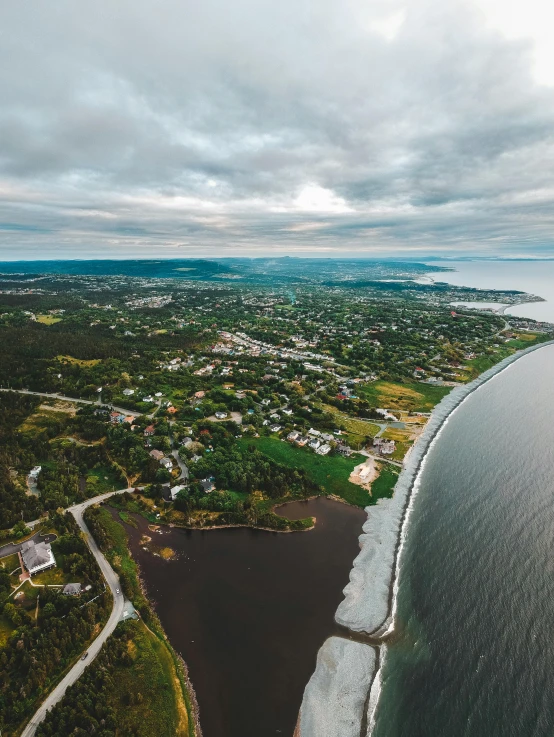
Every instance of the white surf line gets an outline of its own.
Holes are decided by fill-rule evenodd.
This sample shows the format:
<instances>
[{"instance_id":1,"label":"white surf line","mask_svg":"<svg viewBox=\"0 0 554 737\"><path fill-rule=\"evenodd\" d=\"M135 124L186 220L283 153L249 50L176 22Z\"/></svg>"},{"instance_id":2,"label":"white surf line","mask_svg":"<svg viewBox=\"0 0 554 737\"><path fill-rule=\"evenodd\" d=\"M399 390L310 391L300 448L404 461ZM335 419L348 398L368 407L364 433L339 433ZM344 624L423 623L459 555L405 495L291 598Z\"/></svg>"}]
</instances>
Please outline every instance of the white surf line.
<instances>
[{"instance_id":1,"label":"white surf line","mask_svg":"<svg viewBox=\"0 0 554 737\"><path fill-rule=\"evenodd\" d=\"M466 400L482 387L497 377L503 372L514 365L516 361L544 347L554 345L554 339L531 347L508 357L495 366L486 371L465 387L469 390L447 413L441 421L437 430L426 448L420 461L418 470L409 493L408 503L400 531L400 542L396 557L393 581L393 592L391 613L382 626L388 625L382 634L376 633L376 637L384 638L394 632L397 610L400 572L402 555L406 542L409 522L419 489L423 472L430 452L435 445L450 419ZM386 657L386 642L381 648L382 654L379 660L379 668L371 688L369 703L368 737L372 734L375 724L375 718L382 687L382 671Z\"/></svg>"}]
</instances>

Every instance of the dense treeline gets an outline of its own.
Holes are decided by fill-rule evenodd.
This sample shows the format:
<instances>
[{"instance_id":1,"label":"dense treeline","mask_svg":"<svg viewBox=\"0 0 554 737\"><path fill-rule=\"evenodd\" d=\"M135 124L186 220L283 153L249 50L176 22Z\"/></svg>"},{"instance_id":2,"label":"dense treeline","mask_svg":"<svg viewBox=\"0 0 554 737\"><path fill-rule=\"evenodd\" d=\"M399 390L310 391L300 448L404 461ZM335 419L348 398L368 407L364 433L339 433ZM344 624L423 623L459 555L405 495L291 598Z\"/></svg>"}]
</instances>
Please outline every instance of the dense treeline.
<instances>
[{"instance_id":1,"label":"dense treeline","mask_svg":"<svg viewBox=\"0 0 554 737\"><path fill-rule=\"evenodd\" d=\"M10 468L16 466L32 466L36 459L36 453L43 448L43 443L34 444L17 434L17 428L39 403L37 398L9 392L0 392L0 528L10 528L23 516L27 521L35 518L40 514L41 504L36 497L29 496L14 483L10 474Z\"/></svg>"},{"instance_id":2,"label":"dense treeline","mask_svg":"<svg viewBox=\"0 0 554 737\"><path fill-rule=\"evenodd\" d=\"M39 726L36 732L36 737L64 737L71 734L77 737L93 734L97 737L114 737L117 733L117 724L116 713L112 704L114 689L114 676L117 665L127 667L133 664L128 651L129 627L124 624L120 624L94 661L76 683L68 688L62 701L49 711L45 719Z\"/></svg>"},{"instance_id":3,"label":"dense treeline","mask_svg":"<svg viewBox=\"0 0 554 737\"><path fill-rule=\"evenodd\" d=\"M59 589L41 587L37 608L28 609L7 599L7 591L0 598L3 614L15 628L4 647L0 651L0 727L3 735L13 735L22 721L31 715L41 698L48 693L62 672L85 647L92 635L96 625L106 617L110 602L104 590L100 572L93 557L82 538L74 519L68 514L62 516L54 514L52 520L59 537L52 545L58 567L85 586L90 585L90 589L79 598L64 596Z\"/></svg>"}]
</instances>

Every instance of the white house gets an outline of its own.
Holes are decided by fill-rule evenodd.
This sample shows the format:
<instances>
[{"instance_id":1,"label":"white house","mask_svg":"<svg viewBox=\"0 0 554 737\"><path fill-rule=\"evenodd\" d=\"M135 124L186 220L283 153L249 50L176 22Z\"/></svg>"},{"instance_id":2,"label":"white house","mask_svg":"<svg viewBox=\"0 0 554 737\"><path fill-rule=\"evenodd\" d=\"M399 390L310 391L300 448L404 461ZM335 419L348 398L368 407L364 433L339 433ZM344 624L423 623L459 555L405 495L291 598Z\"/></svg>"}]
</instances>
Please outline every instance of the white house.
<instances>
[{"instance_id":1,"label":"white house","mask_svg":"<svg viewBox=\"0 0 554 737\"><path fill-rule=\"evenodd\" d=\"M23 561L25 567L31 576L39 572L56 566L56 562L49 543L43 542L37 543L33 540L28 540L21 545L21 554Z\"/></svg>"},{"instance_id":2,"label":"white house","mask_svg":"<svg viewBox=\"0 0 554 737\"><path fill-rule=\"evenodd\" d=\"M172 487L170 490L171 499L173 502L176 498L179 492L186 488L186 486L184 485L179 485Z\"/></svg>"}]
</instances>

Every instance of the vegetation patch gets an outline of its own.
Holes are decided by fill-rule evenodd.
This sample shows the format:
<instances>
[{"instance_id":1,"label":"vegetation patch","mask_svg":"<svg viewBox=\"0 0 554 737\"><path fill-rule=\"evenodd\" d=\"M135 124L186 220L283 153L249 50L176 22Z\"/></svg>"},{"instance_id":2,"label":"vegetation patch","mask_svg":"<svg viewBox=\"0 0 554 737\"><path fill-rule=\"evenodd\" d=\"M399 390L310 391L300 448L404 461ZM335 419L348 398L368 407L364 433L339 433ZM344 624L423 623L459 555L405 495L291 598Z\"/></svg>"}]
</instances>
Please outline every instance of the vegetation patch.
<instances>
[{"instance_id":1,"label":"vegetation patch","mask_svg":"<svg viewBox=\"0 0 554 737\"><path fill-rule=\"evenodd\" d=\"M360 393L375 407L420 412L430 412L451 389L450 387L435 386L419 382L407 383L395 383L384 381L377 381L359 388Z\"/></svg>"},{"instance_id":2,"label":"vegetation patch","mask_svg":"<svg viewBox=\"0 0 554 737\"><path fill-rule=\"evenodd\" d=\"M46 314L36 315L36 321L41 324L50 326L62 321L63 318L52 315Z\"/></svg>"},{"instance_id":3,"label":"vegetation patch","mask_svg":"<svg viewBox=\"0 0 554 737\"><path fill-rule=\"evenodd\" d=\"M259 451L270 458L291 468L299 468L305 470L312 481L319 485L324 493L338 496L351 504L362 507L372 503L372 498L366 490L350 482L349 477L355 465L360 462L361 458L357 453L348 459L338 455L328 456L321 456L307 450L295 447L290 444L271 437L263 437L255 439L242 439L238 442L243 448L253 443Z\"/></svg>"}]
</instances>

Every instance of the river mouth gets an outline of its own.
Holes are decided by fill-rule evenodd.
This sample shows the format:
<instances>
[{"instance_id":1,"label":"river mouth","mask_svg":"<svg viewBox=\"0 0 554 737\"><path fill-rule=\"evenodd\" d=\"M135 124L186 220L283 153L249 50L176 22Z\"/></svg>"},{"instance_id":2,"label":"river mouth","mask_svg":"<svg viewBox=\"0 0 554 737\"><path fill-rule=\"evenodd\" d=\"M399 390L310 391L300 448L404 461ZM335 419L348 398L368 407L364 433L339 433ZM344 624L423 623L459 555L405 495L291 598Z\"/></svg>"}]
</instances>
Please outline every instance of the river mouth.
<instances>
[{"instance_id":1,"label":"river mouth","mask_svg":"<svg viewBox=\"0 0 554 737\"><path fill-rule=\"evenodd\" d=\"M358 539L366 518L364 511L323 497L279 507L278 513L293 519L312 516L318 521L311 531L285 534L247 528L189 530L161 528L160 532L152 531L143 518L136 518L138 527L125 525L131 550L140 567L144 584L172 645L186 661L199 704L200 721L204 737L259 737L279 734L292 737L305 686L314 670L318 650L328 636L339 633L333 618L355 558L359 551ZM169 548L175 552L174 560L165 560L144 547L145 534L158 548Z\"/></svg>"}]
</instances>

